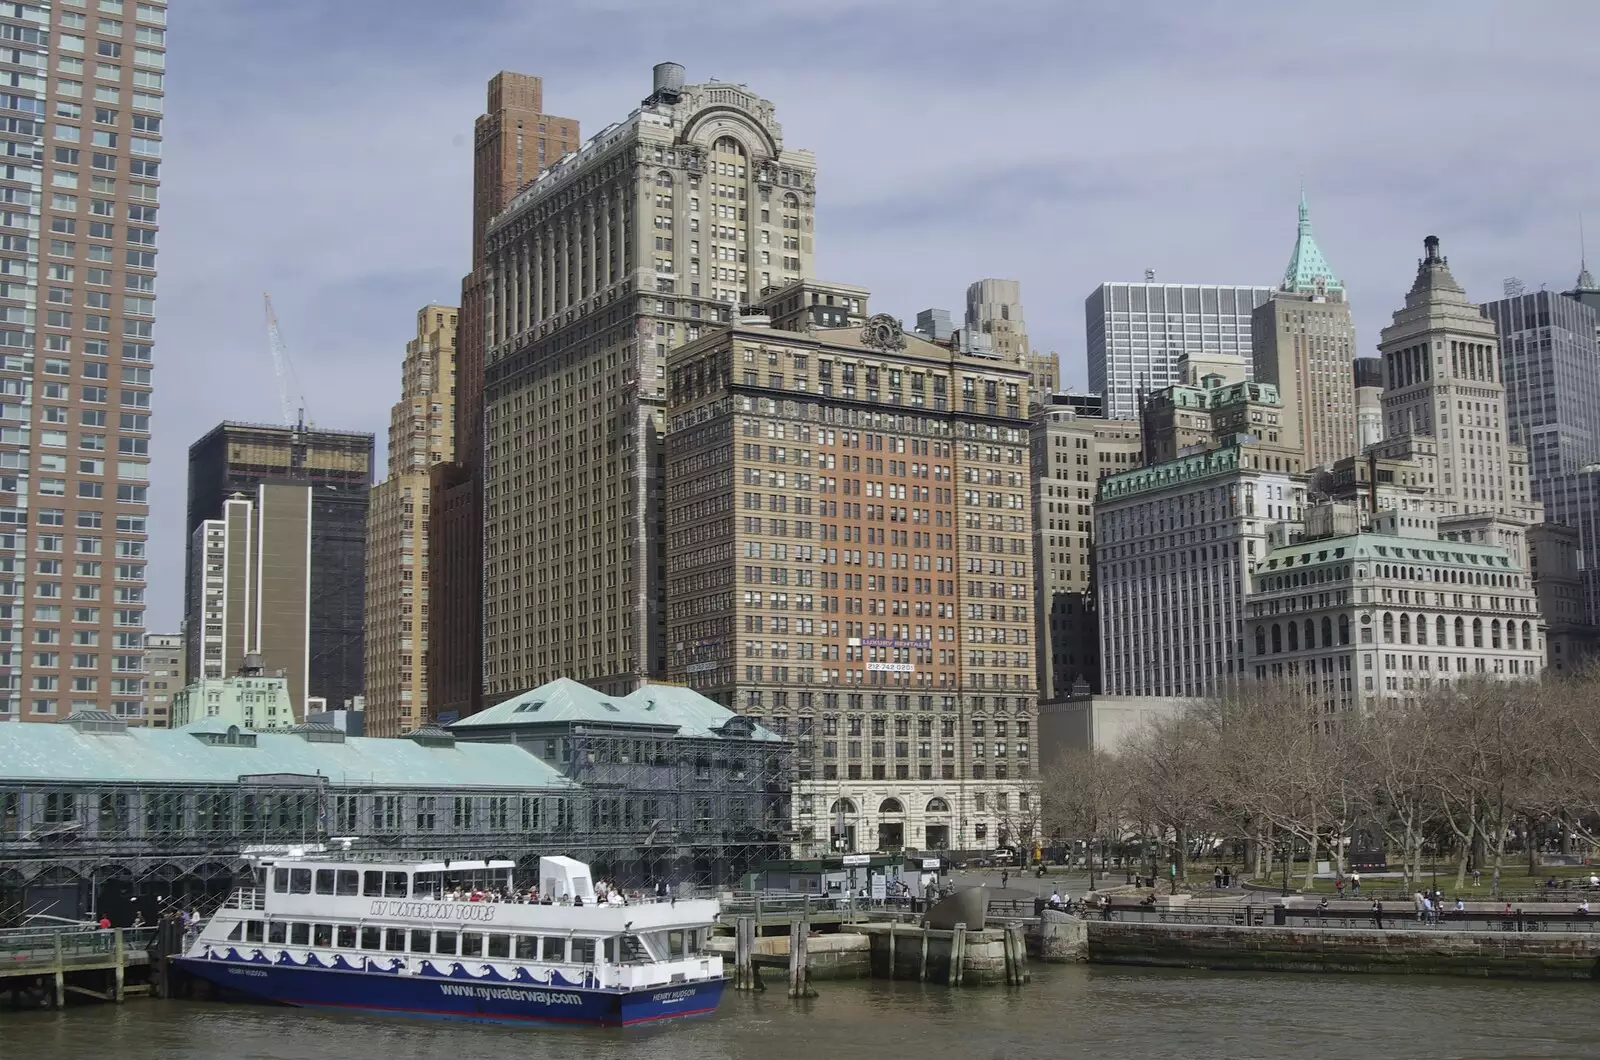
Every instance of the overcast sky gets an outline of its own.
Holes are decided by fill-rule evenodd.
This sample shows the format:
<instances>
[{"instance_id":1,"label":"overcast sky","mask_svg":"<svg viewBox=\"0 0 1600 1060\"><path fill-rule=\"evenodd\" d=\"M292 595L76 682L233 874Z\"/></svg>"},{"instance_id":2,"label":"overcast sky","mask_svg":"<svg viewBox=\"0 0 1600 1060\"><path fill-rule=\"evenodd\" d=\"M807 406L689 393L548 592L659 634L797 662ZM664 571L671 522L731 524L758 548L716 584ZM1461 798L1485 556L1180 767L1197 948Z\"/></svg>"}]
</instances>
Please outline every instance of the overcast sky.
<instances>
[{"instance_id":1,"label":"overcast sky","mask_svg":"<svg viewBox=\"0 0 1600 1060\"><path fill-rule=\"evenodd\" d=\"M1578 272L1580 211L1587 211L1600 258L1600 143L1593 112L1600 90L1600 2L1458 0L1305 5L1176 0L806 0L802 3L599 0L186 0L171 7L157 363L151 630L177 629L180 616L187 445L222 419L276 422L278 405L260 296L270 290L310 416L317 425L376 432L380 465L405 342L420 304L457 301L468 258L472 126L489 77L502 68L543 76L546 111L579 119L586 136L623 117L649 92L652 63L683 62L689 81L740 81L775 103L786 143L816 153L818 276L870 288L873 308L909 320L929 305L960 310L966 283L988 275L1020 279L1033 345L1062 352L1067 384L1085 384L1083 299L1100 281L1140 279L1147 267L1167 282L1276 283L1294 242L1298 188L1304 180L1320 245L1349 290L1364 354L1410 284L1425 234L1439 234L1456 276L1479 301L1499 296L1505 276L1567 290Z\"/></svg>"}]
</instances>

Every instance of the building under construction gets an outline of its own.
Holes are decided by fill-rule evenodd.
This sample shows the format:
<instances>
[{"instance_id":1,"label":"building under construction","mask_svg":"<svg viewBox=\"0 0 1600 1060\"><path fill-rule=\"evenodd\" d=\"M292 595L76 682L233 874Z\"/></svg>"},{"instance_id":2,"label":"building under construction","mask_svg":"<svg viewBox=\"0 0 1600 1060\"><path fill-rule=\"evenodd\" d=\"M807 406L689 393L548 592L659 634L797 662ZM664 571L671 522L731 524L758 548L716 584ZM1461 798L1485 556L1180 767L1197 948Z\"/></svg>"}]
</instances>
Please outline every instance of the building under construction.
<instances>
[{"instance_id":1,"label":"building under construction","mask_svg":"<svg viewBox=\"0 0 1600 1060\"><path fill-rule=\"evenodd\" d=\"M269 666L305 676L295 692L297 710L303 711L306 697L318 697L335 709L364 692L363 653L366 515L373 474L373 434L296 426L275 426L224 422L192 445L189 451L186 588L188 674L194 677L228 677L239 661L228 652L263 654ZM220 615L245 613L243 599L226 608L227 593L260 592L272 576L283 613L275 616L257 600L247 610L261 613L261 630L226 630ZM298 643L304 659L283 657L289 649L268 650L273 628L285 643ZM238 573L233 576L220 566L231 560ZM252 567L262 575L253 582L244 573ZM276 494L269 514L266 494ZM216 584L206 586L208 570Z\"/></svg>"},{"instance_id":2,"label":"building under construction","mask_svg":"<svg viewBox=\"0 0 1600 1060\"><path fill-rule=\"evenodd\" d=\"M302 725L286 733L253 733L212 720L170 730L131 728L111 714L84 710L55 725L0 725L0 927L39 913L73 917L102 912L125 924L136 907L146 911L175 903L207 908L233 887L250 846L318 844L336 837L357 837L360 847L398 856L513 859L528 880L538 856L559 853L582 859L627 886L661 878L696 886L726 883L788 850L790 743L684 688L648 685L626 698L605 697L572 682L558 680L447 730L430 725L394 739L350 737L329 726Z\"/></svg>"}]
</instances>

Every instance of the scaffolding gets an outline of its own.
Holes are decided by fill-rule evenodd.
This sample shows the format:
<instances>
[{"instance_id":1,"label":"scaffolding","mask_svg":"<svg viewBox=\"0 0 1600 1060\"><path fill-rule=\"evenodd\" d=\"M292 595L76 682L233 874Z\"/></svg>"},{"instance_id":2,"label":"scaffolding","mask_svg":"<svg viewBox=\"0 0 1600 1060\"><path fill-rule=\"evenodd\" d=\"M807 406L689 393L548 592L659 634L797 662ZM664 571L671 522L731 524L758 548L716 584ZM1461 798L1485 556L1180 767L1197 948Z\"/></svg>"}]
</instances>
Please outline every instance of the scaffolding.
<instances>
[{"instance_id":1,"label":"scaffolding","mask_svg":"<svg viewBox=\"0 0 1600 1060\"><path fill-rule=\"evenodd\" d=\"M790 839L790 744L574 730L568 775L575 787L432 787L293 774L242 775L232 784L11 780L0 762L0 927L40 913L72 917L161 903L210 908L230 891L247 867L243 852L251 846L317 845L338 837L360 837L363 847L401 858L503 858L515 861L523 878L532 878L538 857L559 853L590 862L597 874L631 887L664 878L694 888L733 883L763 861L786 856Z\"/></svg>"}]
</instances>

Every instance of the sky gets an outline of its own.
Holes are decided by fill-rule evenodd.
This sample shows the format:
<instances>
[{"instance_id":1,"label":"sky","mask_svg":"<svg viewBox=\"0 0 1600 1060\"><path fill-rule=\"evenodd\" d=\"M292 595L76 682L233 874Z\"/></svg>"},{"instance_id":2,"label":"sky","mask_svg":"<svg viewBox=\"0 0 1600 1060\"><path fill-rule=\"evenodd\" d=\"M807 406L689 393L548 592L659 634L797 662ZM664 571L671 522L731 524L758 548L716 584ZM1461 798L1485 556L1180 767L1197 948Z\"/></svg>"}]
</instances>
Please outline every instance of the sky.
<instances>
[{"instance_id":1,"label":"sky","mask_svg":"<svg viewBox=\"0 0 1600 1060\"><path fill-rule=\"evenodd\" d=\"M317 426L375 432L381 470L388 419L416 309L433 300L455 305L469 256L472 129L490 77L502 68L542 76L546 111L578 119L586 136L627 115L649 91L654 62L684 63L688 82L736 81L774 102L786 145L813 150L817 158L817 276L869 288L872 308L910 321L924 307L962 308L967 283L986 276L1020 279L1031 344L1062 353L1064 383L1085 386L1083 299L1102 281L1141 279L1147 267L1163 282L1276 284L1289 257L1303 183L1319 244L1349 292L1363 354L1405 296L1426 234L1438 234L1455 275L1477 301L1499 297L1505 277L1568 290L1579 272L1579 215L1586 214L1600 260L1600 142L1592 117L1600 83L1600 4L1589 0L1426 0L1300 5L1237 0L808 0L804 3L601 0L202 0L171 5L152 480L151 630L176 630L181 619L187 446L222 420L280 421L261 293L271 293L293 369L293 400Z\"/></svg>"}]
</instances>

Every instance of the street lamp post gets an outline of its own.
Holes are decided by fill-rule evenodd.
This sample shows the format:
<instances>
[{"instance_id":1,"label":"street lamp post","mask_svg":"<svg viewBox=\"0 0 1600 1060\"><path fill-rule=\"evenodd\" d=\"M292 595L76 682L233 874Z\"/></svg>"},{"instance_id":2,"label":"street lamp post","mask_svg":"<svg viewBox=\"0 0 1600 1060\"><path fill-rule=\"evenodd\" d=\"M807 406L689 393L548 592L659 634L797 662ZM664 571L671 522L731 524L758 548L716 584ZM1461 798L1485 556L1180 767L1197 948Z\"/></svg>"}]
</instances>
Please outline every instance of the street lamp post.
<instances>
[{"instance_id":1,"label":"street lamp post","mask_svg":"<svg viewBox=\"0 0 1600 1060\"><path fill-rule=\"evenodd\" d=\"M1289 893L1288 877L1289 873L1289 858L1292 852L1292 841L1285 840L1280 843L1281 853L1281 881L1280 897L1287 897Z\"/></svg>"}]
</instances>

